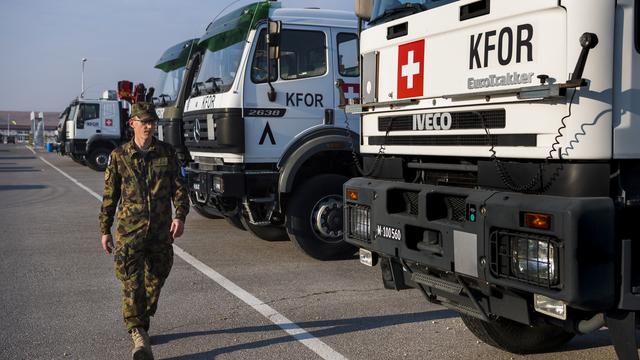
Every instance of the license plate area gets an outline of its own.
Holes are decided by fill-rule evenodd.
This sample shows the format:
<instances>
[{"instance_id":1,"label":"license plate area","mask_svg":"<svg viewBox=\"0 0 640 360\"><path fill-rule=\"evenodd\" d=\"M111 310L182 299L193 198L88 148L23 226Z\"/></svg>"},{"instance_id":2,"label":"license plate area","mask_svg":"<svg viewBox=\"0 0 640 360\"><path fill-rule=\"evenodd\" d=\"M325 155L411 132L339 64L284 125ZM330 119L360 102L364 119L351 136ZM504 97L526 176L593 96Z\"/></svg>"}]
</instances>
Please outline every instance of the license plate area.
<instances>
[{"instance_id":1,"label":"license plate area","mask_svg":"<svg viewBox=\"0 0 640 360\"><path fill-rule=\"evenodd\" d=\"M391 240L398 241L402 241L403 237L402 229L386 225L377 224L376 227L376 237Z\"/></svg>"}]
</instances>

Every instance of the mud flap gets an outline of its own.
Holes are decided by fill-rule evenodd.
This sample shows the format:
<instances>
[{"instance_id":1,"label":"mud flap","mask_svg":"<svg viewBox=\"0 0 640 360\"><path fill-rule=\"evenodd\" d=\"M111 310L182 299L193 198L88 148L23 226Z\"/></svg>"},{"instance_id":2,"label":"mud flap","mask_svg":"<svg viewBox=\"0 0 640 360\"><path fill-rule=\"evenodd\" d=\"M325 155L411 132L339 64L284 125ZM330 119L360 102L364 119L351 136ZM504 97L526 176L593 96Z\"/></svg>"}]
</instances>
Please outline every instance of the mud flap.
<instances>
[{"instance_id":1,"label":"mud flap","mask_svg":"<svg viewBox=\"0 0 640 360\"><path fill-rule=\"evenodd\" d=\"M605 314L605 320L609 330L613 345L617 355L620 360L639 360L638 351L638 344L636 338L636 320L638 313L633 311L614 310Z\"/></svg>"},{"instance_id":2,"label":"mud flap","mask_svg":"<svg viewBox=\"0 0 640 360\"><path fill-rule=\"evenodd\" d=\"M380 262L383 283L385 288L388 289L402 290L412 288L405 283L404 272L402 265L391 259L387 257L381 257Z\"/></svg>"}]
</instances>

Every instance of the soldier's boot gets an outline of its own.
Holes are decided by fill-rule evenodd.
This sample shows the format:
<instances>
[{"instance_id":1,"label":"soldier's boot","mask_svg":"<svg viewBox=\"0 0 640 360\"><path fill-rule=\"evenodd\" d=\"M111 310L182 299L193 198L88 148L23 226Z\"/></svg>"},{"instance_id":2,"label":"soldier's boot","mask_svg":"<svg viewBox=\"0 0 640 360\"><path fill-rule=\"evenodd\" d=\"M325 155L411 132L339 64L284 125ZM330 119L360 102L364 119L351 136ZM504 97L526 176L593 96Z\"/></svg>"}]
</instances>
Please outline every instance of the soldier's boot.
<instances>
[{"instance_id":1,"label":"soldier's boot","mask_svg":"<svg viewBox=\"0 0 640 360\"><path fill-rule=\"evenodd\" d=\"M142 328L134 328L131 332L131 337L133 342L134 348L132 351L132 360L153 360L153 354L151 348L150 339L146 331Z\"/></svg>"}]
</instances>

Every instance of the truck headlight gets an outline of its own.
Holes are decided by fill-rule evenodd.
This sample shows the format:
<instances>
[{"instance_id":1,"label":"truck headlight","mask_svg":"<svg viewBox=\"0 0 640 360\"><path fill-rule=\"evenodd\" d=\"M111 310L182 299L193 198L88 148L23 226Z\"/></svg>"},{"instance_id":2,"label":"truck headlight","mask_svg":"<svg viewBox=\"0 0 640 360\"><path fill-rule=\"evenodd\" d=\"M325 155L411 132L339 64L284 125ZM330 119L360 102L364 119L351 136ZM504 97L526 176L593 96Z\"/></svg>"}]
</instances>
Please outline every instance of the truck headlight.
<instances>
[{"instance_id":1,"label":"truck headlight","mask_svg":"<svg viewBox=\"0 0 640 360\"><path fill-rule=\"evenodd\" d=\"M222 178L217 176L214 176L212 181L213 185L213 190L218 193L222 193L224 190L224 183Z\"/></svg>"},{"instance_id":2,"label":"truck headlight","mask_svg":"<svg viewBox=\"0 0 640 360\"><path fill-rule=\"evenodd\" d=\"M363 205L348 204L347 208L348 210L348 236L351 238L369 243L371 242L370 227L370 207Z\"/></svg>"},{"instance_id":3,"label":"truck headlight","mask_svg":"<svg viewBox=\"0 0 640 360\"><path fill-rule=\"evenodd\" d=\"M513 274L516 278L539 285L548 286L558 284L558 251L556 246L548 239L544 239L523 235L515 236L510 239L511 245L511 266Z\"/></svg>"},{"instance_id":4,"label":"truck headlight","mask_svg":"<svg viewBox=\"0 0 640 360\"><path fill-rule=\"evenodd\" d=\"M538 294L534 294L534 309L538 312L545 314L549 316L563 320L566 320L567 316L567 306L563 301L554 299Z\"/></svg>"}]
</instances>

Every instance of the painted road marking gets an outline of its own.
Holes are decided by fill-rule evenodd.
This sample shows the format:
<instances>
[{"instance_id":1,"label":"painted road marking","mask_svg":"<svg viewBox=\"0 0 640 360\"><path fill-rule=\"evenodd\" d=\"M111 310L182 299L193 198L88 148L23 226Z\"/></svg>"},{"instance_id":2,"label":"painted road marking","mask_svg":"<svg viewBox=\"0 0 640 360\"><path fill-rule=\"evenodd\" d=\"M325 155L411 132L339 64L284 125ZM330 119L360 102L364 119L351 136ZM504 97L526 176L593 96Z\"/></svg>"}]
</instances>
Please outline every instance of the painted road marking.
<instances>
[{"instance_id":1,"label":"painted road marking","mask_svg":"<svg viewBox=\"0 0 640 360\"><path fill-rule=\"evenodd\" d=\"M251 307L298 341L313 351L323 359L337 360L348 359L345 357L317 338L256 297L197 259L176 245L174 244L174 251L176 255L225 289ZM86 191L101 202L103 198L98 194L42 157L39 157L42 161Z\"/></svg>"}]
</instances>

